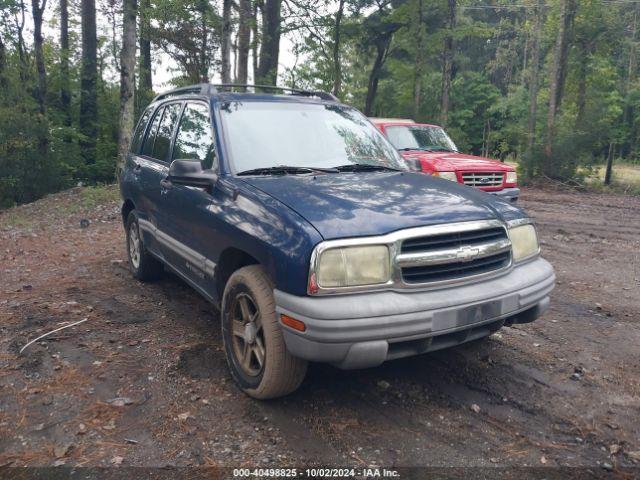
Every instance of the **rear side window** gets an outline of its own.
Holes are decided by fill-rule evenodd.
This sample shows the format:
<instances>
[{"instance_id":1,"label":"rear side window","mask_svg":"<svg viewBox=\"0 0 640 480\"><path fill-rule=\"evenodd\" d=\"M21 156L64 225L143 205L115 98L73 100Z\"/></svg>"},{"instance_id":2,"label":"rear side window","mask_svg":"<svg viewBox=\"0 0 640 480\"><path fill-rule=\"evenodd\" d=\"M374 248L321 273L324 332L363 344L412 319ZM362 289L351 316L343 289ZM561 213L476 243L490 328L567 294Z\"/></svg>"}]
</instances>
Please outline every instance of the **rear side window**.
<instances>
[{"instance_id":1,"label":"rear side window","mask_svg":"<svg viewBox=\"0 0 640 480\"><path fill-rule=\"evenodd\" d=\"M131 144L130 152L135 153L139 153L142 142L143 135L147 125L153 109L152 108L146 110L143 114L138 124L136 131L135 131L132 139Z\"/></svg>"},{"instance_id":2,"label":"rear side window","mask_svg":"<svg viewBox=\"0 0 640 480\"><path fill-rule=\"evenodd\" d=\"M180 103L174 103L165 107L163 116L160 122L152 153L152 157L162 161L166 160L169 152L173 130L178 120L182 104Z\"/></svg>"},{"instance_id":3,"label":"rear side window","mask_svg":"<svg viewBox=\"0 0 640 480\"><path fill-rule=\"evenodd\" d=\"M188 159L202 162L204 169L212 168L215 162L215 153L211 122L207 105L199 103L187 103L178 128L174 145L172 156L172 160L177 159Z\"/></svg>"},{"instance_id":4,"label":"rear side window","mask_svg":"<svg viewBox=\"0 0 640 480\"><path fill-rule=\"evenodd\" d=\"M148 156L152 156L153 147L160 122L164 109L165 108L159 108L156 113L154 117L150 128L144 143L142 154Z\"/></svg>"}]
</instances>

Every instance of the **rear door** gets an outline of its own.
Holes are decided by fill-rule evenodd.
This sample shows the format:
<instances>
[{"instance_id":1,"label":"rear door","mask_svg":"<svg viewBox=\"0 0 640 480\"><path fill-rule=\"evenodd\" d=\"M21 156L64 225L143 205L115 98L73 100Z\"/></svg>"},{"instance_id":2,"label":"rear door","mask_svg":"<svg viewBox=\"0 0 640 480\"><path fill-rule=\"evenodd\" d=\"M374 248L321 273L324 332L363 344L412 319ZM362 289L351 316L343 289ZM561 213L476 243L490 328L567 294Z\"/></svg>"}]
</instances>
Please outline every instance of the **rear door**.
<instances>
[{"instance_id":1,"label":"rear door","mask_svg":"<svg viewBox=\"0 0 640 480\"><path fill-rule=\"evenodd\" d=\"M138 174L143 196L143 205L141 209L140 227L143 231L143 239L150 250L163 256L164 252L157 231L161 224L164 213L161 207L162 201L162 193L160 183L168 175L168 158L170 151L172 134L183 106L181 102L172 102L159 107L155 113L143 143L140 155L136 159Z\"/></svg>"},{"instance_id":2,"label":"rear door","mask_svg":"<svg viewBox=\"0 0 640 480\"><path fill-rule=\"evenodd\" d=\"M166 237L163 243L164 253L169 262L185 277L206 295L212 291L214 263L217 258L215 243L217 227L220 220L220 209L214 195L201 188L172 184L163 196L163 206L166 222L160 226ZM189 160L202 163L203 168L218 171L218 166L209 107L205 102L195 101L187 101L175 134L170 160Z\"/></svg>"}]
</instances>

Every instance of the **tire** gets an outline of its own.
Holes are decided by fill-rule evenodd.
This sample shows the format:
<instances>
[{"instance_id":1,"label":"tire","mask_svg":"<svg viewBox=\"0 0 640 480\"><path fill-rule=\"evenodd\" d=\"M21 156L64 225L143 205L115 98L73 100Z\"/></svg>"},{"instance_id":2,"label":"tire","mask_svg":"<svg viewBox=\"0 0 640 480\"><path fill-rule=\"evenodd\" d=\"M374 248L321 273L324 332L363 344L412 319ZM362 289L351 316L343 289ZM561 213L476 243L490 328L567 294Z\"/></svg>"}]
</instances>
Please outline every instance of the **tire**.
<instances>
[{"instance_id":1,"label":"tire","mask_svg":"<svg viewBox=\"0 0 640 480\"><path fill-rule=\"evenodd\" d=\"M163 271L163 267L162 263L150 254L144 246L140 232L137 213L133 211L129 213L126 225L126 237L128 260L133 277L144 282L155 280L161 276Z\"/></svg>"},{"instance_id":2,"label":"tire","mask_svg":"<svg viewBox=\"0 0 640 480\"><path fill-rule=\"evenodd\" d=\"M307 362L293 356L287 351L280 324L277 319L272 285L263 268L258 265L250 265L242 268L233 273L226 285L223 295L221 315L222 319L222 333L226 357L232 377L239 387L248 395L257 399L268 399L284 396L296 390L304 379L307 368Z\"/></svg>"}]
</instances>

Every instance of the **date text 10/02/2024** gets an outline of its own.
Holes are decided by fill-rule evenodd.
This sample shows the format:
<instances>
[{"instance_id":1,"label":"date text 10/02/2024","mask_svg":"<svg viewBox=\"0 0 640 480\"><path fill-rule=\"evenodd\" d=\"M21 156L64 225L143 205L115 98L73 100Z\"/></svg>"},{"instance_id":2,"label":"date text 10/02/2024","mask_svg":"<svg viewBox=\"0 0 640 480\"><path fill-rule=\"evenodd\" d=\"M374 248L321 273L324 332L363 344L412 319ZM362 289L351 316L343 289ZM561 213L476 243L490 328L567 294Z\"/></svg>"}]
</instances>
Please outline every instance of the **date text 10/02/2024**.
<instances>
[{"instance_id":1,"label":"date text 10/02/2024","mask_svg":"<svg viewBox=\"0 0 640 480\"><path fill-rule=\"evenodd\" d=\"M302 469L294 468L269 468L263 469L259 468L255 469L243 468L233 470L233 474L234 478L256 477L283 478L356 478L397 478L400 476L398 471L393 469L379 468L306 468Z\"/></svg>"}]
</instances>

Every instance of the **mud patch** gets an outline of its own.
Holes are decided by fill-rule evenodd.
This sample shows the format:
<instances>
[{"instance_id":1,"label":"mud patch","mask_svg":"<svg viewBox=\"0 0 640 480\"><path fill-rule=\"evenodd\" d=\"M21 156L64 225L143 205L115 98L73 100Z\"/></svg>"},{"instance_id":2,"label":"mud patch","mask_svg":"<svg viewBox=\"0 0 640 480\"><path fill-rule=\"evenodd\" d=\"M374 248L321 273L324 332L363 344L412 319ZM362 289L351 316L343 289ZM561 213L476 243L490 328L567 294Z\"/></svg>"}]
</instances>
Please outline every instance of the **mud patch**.
<instances>
[{"instance_id":1,"label":"mud patch","mask_svg":"<svg viewBox=\"0 0 640 480\"><path fill-rule=\"evenodd\" d=\"M25 350L25 356L21 357L19 365L20 369L24 371L26 375L30 377L36 375L41 375L43 367L44 353L43 351L32 351L27 356Z\"/></svg>"},{"instance_id":2,"label":"mud patch","mask_svg":"<svg viewBox=\"0 0 640 480\"><path fill-rule=\"evenodd\" d=\"M227 377L226 363L222 352L207 344L200 344L185 350L180 353L180 358L176 366L176 370L183 374L192 378L205 379Z\"/></svg>"},{"instance_id":3,"label":"mud patch","mask_svg":"<svg viewBox=\"0 0 640 480\"><path fill-rule=\"evenodd\" d=\"M98 300L96 303L97 307L104 312L105 316L113 323L128 324L141 324L150 322L154 318L146 312L134 309L115 298L109 298L111 299Z\"/></svg>"},{"instance_id":4,"label":"mud patch","mask_svg":"<svg viewBox=\"0 0 640 480\"><path fill-rule=\"evenodd\" d=\"M61 320L58 317L38 315L26 315L23 323L25 327L41 327L47 325L54 325Z\"/></svg>"}]
</instances>

